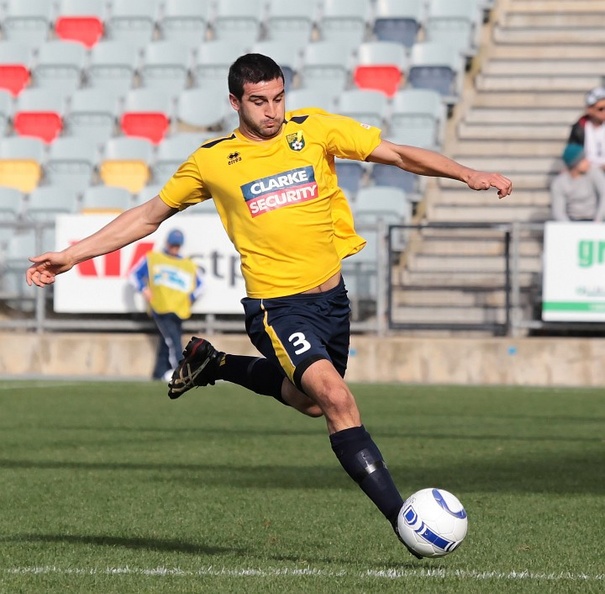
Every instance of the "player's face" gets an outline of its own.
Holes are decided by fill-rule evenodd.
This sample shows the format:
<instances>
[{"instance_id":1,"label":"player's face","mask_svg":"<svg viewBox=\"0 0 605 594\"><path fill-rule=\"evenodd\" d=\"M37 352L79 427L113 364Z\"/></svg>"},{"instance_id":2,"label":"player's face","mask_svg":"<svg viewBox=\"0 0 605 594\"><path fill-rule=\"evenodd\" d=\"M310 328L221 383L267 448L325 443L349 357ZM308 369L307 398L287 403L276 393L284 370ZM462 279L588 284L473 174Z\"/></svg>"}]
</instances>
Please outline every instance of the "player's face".
<instances>
[{"instance_id":1,"label":"player's face","mask_svg":"<svg viewBox=\"0 0 605 594\"><path fill-rule=\"evenodd\" d=\"M239 130L245 136L253 140L265 140L273 138L280 132L285 116L285 103L284 88L282 78L256 83L245 83L243 95L240 101L233 95L229 96L231 105L239 113Z\"/></svg>"}]
</instances>

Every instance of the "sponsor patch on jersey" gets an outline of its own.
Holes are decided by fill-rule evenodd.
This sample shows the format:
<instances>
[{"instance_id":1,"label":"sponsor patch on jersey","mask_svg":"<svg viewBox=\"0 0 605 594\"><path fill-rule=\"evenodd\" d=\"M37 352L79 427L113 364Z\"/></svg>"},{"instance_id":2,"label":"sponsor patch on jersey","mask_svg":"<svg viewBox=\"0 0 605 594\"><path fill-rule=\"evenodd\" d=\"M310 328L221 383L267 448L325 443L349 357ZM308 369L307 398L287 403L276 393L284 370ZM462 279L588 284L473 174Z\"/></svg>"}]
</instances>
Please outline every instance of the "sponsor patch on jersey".
<instances>
[{"instance_id":1,"label":"sponsor patch on jersey","mask_svg":"<svg viewBox=\"0 0 605 594\"><path fill-rule=\"evenodd\" d=\"M287 206L308 201L317 197L318 187L315 178L313 166L306 166L279 173L250 182L241 186L242 193L252 216L253 217Z\"/></svg>"},{"instance_id":2,"label":"sponsor patch on jersey","mask_svg":"<svg viewBox=\"0 0 605 594\"><path fill-rule=\"evenodd\" d=\"M286 139L290 148L295 151L301 151L305 146L305 140L303 134L301 130L297 132L292 134L287 135Z\"/></svg>"}]
</instances>

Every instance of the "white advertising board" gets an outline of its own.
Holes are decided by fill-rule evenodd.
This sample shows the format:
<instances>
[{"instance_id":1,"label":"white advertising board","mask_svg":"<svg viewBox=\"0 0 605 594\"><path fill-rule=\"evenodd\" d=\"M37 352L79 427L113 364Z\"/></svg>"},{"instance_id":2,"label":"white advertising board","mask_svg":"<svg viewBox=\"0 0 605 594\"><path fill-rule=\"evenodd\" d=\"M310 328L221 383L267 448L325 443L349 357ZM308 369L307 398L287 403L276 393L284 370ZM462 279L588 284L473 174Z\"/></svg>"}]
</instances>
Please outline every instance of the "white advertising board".
<instances>
[{"instance_id":1,"label":"white advertising board","mask_svg":"<svg viewBox=\"0 0 605 594\"><path fill-rule=\"evenodd\" d=\"M576 222L549 222L545 224L544 255L543 294L542 319L546 321L589 321L601 322L605 321L605 224Z\"/></svg>"},{"instance_id":2,"label":"white advertising board","mask_svg":"<svg viewBox=\"0 0 605 594\"><path fill-rule=\"evenodd\" d=\"M172 229L179 228L186 238L181 254L191 257L205 272L205 288L203 294L194 305L193 313L219 314L244 313L240 301L245 295L245 287L240 271L240 259L228 238L218 216L214 214L193 215L179 214L174 218L163 223L155 233L118 251L80 264L68 272L57 277L54 292L54 310L61 313L119 313L144 312L146 308L143 299L129 282L129 274L133 267L146 252L152 249L160 250L164 248L165 238ZM56 220L56 249L62 249L93 233L113 219L115 215L61 215Z\"/></svg>"}]
</instances>

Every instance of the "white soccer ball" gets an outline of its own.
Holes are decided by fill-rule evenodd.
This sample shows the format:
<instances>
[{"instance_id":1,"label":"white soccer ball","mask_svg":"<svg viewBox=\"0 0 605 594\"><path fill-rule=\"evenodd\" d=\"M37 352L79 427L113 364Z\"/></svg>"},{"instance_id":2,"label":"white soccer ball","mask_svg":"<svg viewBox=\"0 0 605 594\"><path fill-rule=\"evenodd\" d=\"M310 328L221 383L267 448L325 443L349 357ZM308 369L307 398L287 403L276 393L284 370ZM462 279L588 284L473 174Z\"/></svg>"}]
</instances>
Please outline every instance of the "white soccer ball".
<instances>
[{"instance_id":1,"label":"white soccer ball","mask_svg":"<svg viewBox=\"0 0 605 594\"><path fill-rule=\"evenodd\" d=\"M428 488L413 493L404 503L398 515L398 531L401 538L407 546L422 557L442 557L454 551L462 542L466 536L468 523L466 511L460 501L451 493L442 489Z\"/></svg>"}]
</instances>

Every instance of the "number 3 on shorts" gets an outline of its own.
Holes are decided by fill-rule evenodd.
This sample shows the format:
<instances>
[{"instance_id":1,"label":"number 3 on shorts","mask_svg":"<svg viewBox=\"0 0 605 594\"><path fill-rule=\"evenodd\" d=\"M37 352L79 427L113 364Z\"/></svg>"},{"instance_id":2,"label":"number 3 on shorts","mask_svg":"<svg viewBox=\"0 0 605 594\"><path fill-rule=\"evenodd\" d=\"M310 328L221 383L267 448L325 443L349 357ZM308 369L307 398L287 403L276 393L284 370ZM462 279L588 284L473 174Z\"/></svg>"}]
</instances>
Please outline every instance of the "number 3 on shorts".
<instances>
[{"instance_id":1,"label":"number 3 on shorts","mask_svg":"<svg viewBox=\"0 0 605 594\"><path fill-rule=\"evenodd\" d=\"M311 344L306 340L304 333L300 332L296 332L289 336L288 340L294 347L298 347L294 354L298 355L303 353L311 348Z\"/></svg>"}]
</instances>

